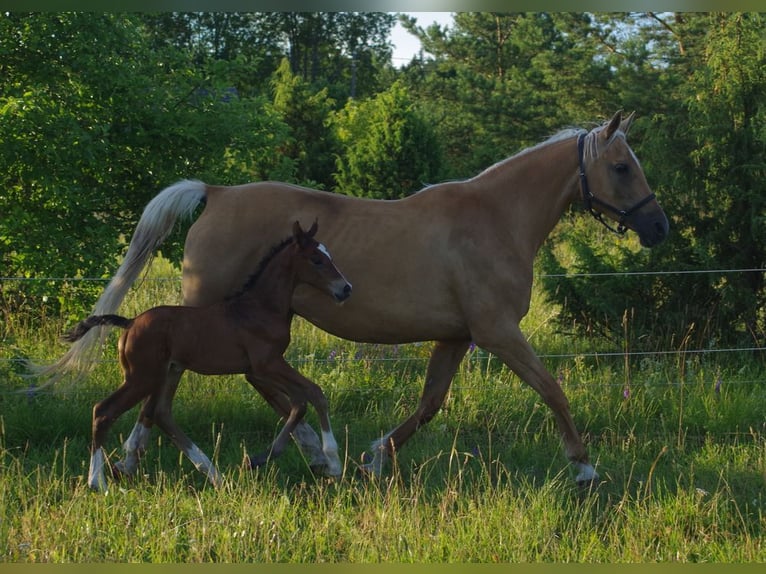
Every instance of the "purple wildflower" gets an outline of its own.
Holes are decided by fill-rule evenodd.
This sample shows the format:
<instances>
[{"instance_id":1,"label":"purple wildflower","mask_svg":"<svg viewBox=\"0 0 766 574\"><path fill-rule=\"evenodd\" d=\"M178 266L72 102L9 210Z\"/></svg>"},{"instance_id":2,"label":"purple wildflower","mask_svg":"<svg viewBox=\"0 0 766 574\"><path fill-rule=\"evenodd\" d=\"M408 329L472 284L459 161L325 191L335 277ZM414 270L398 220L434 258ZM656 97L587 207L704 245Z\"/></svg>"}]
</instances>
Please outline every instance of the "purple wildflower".
<instances>
[{"instance_id":1,"label":"purple wildflower","mask_svg":"<svg viewBox=\"0 0 766 574\"><path fill-rule=\"evenodd\" d=\"M472 341L469 346L468 351L470 353L474 352L475 351L477 347L475 343L475 342Z\"/></svg>"},{"instance_id":2,"label":"purple wildflower","mask_svg":"<svg viewBox=\"0 0 766 574\"><path fill-rule=\"evenodd\" d=\"M716 394L720 394L720 392L722 381L721 377L719 376L716 381L716 383L714 389L714 390Z\"/></svg>"},{"instance_id":3,"label":"purple wildflower","mask_svg":"<svg viewBox=\"0 0 766 574\"><path fill-rule=\"evenodd\" d=\"M334 349L329 353L328 357L328 361L332 363L335 359L337 355L337 351Z\"/></svg>"},{"instance_id":4,"label":"purple wildflower","mask_svg":"<svg viewBox=\"0 0 766 574\"><path fill-rule=\"evenodd\" d=\"M626 401L630 396L630 391L629 387L625 387L623 391L623 397Z\"/></svg>"}]
</instances>

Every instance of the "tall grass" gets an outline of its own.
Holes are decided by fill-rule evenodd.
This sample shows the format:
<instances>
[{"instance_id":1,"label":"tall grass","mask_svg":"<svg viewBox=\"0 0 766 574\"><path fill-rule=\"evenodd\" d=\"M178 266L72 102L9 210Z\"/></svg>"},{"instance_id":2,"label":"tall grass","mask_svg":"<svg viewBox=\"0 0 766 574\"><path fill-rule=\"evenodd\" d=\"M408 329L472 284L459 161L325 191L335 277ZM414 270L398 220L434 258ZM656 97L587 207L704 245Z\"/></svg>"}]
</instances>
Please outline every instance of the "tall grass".
<instances>
[{"instance_id":1,"label":"tall grass","mask_svg":"<svg viewBox=\"0 0 766 574\"><path fill-rule=\"evenodd\" d=\"M538 397L494 357L476 348L463 361L443 410L404 447L380 479L363 478L356 471L370 441L391 429L416 408L431 344L398 346L363 345L337 339L297 319L288 360L325 389L345 463L343 478L334 483L313 475L296 447L257 472L242 469L243 454L265 448L279 428L279 420L241 377L184 377L174 408L177 420L226 475L224 487L214 491L166 439L156 431L135 479L111 483L107 496L91 493L86 486L91 406L114 389L120 379L112 344L87 380L59 386L51 393L29 394L19 358L53 359L65 349L56 339L65 321L27 322L22 318L3 328L0 355L0 560L29 562L142 561L227 562L459 562L574 561L597 562L678 561L763 561L766 557L766 440L764 367L756 357L738 357L736 362L713 356L679 354L635 357L594 357L580 352L612 349L602 341L573 341L554 330L550 306L538 304L526 321L526 331L565 390L603 482L588 492L575 488L551 414ZM177 283L152 280L169 270L162 261L122 310L129 315L155 304L177 302ZM134 409L117 422L107 443L113 460L136 418Z\"/></svg>"}]
</instances>

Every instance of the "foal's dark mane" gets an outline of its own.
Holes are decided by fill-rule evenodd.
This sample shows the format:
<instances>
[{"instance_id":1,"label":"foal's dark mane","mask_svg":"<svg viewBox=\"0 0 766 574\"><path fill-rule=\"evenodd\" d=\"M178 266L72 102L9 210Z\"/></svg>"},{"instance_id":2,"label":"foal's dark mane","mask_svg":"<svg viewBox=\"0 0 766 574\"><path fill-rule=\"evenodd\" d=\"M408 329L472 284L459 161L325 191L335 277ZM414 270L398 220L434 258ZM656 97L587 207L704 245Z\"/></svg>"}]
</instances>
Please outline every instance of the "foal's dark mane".
<instances>
[{"instance_id":1,"label":"foal's dark mane","mask_svg":"<svg viewBox=\"0 0 766 574\"><path fill-rule=\"evenodd\" d=\"M229 301L235 299L254 287L256 283L274 257L289 245L294 240L293 236L290 236L273 246L266 255L262 258L253 274L248 278L241 289L232 295L229 296L224 300Z\"/></svg>"}]
</instances>

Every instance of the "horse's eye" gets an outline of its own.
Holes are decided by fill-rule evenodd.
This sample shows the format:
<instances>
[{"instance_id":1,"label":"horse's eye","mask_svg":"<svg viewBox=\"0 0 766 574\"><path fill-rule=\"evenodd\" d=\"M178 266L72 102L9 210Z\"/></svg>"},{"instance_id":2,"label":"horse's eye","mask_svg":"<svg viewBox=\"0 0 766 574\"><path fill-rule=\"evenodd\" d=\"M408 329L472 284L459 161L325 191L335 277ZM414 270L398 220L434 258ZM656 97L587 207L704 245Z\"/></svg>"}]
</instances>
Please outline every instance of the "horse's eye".
<instances>
[{"instance_id":1,"label":"horse's eye","mask_svg":"<svg viewBox=\"0 0 766 574\"><path fill-rule=\"evenodd\" d=\"M628 164L620 162L614 165L614 168L616 172L620 175L625 175L629 172L629 168Z\"/></svg>"},{"instance_id":2,"label":"horse's eye","mask_svg":"<svg viewBox=\"0 0 766 574\"><path fill-rule=\"evenodd\" d=\"M319 256L314 256L310 258L311 263L316 266L320 266L323 265L323 259Z\"/></svg>"}]
</instances>

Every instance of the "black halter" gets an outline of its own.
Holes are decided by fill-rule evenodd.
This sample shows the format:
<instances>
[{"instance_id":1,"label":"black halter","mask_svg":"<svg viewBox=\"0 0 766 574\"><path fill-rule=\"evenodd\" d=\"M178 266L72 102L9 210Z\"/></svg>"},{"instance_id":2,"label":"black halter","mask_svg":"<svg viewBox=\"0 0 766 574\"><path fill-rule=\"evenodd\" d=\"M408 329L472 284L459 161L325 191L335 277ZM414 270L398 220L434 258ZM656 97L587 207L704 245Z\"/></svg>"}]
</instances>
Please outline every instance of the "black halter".
<instances>
[{"instance_id":1,"label":"black halter","mask_svg":"<svg viewBox=\"0 0 766 574\"><path fill-rule=\"evenodd\" d=\"M587 134L583 133L578 136L579 176L584 205L594 218L611 231L622 236L627 232L626 222L631 215L655 198L655 194L651 193L627 210L623 210L616 207L595 197L590 190L585 172L584 159L584 140ZM617 215L619 219L616 227L610 224L604 217L603 213L594 209L594 204L606 209Z\"/></svg>"}]
</instances>

